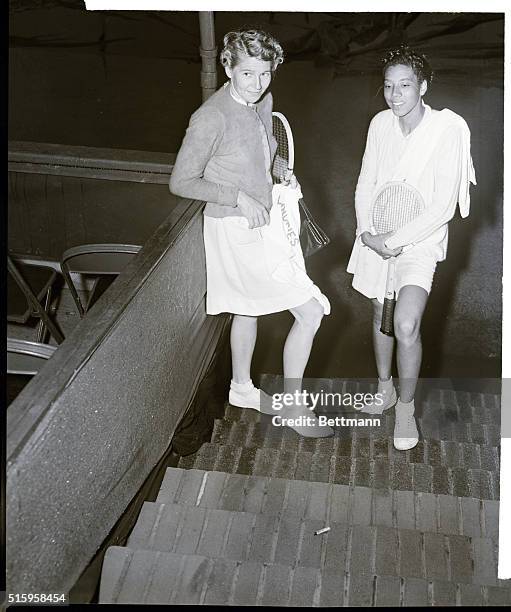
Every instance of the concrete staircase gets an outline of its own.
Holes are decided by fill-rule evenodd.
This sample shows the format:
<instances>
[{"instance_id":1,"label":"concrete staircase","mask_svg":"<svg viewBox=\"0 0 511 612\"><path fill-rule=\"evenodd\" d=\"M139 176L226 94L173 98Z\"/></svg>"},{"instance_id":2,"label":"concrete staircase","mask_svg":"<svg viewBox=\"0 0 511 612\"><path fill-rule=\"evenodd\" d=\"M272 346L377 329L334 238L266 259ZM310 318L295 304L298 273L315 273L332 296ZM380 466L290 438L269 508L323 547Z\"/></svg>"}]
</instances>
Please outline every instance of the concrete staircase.
<instances>
[{"instance_id":1,"label":"concrete staircase","mask_svg":"<svg viewBox=\"0 0 511 612\"><path fill-rule=\"evenodd\" d=\"M497 580L499 431L498 396L440 390L427 394L419 424L423 436L417 448L407 452L395 451L392 445L393 410L384 415L378 428L338 428L333 439L305 439L286 428L272 426L270 417L228 406L223 420L216 420L212 439L194 455L182 458L179 467L168 469L156 502L146 502L126 547L111 547L105 556L99 603L147 603L240 605L327 606L510 605L511 581ZM329 531L315 535L326 526Z\"/></svg>"}]
</instances>

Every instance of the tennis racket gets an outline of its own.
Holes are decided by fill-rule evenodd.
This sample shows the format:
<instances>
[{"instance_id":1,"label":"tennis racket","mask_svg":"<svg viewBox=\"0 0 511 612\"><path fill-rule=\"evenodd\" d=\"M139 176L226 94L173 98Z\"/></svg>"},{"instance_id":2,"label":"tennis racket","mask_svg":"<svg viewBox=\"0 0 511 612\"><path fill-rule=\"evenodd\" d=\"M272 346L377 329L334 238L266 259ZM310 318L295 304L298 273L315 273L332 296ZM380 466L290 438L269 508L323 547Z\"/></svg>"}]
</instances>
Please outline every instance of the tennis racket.
<instances>
[{"instance_id":1,"label":"tennis racket","mask_svg":"<svg viewBox=\"0 0 511 612\"><path fill-rule=\"evenodd\" d=\"M417 189L405 182L399 181L393 181L385 184L379 189L373 201L372 214L373 226L377 234L393 231L402 227L413 220L422 213L425 207L424 201ZM380 331L386 335L393 336L393 320L396 301L395 294L395 278L396 256L388 259L388 269L382 319ZM412 245L407 245L402 252L408 250Z\"/></svg>"},{"instance_id":2,"label":"tennis racket","mask_svg":"<svg viewBox=\"0 0 511 612\"><path fill-rule=\"evenodd\" d=\"M278 112L272 112L272 124L273 134L277 143L277 147L272 168L272 175L274 184L282 182L282 178L285 177L288 171L293 171L294 167L294 142L290 124L284 115ZM305 204L303 198L300 198L299 202L301 222L300 235L300 239L303 255L307 258L325 246L329 244L330 239L313 218L311 213Z\"/></svg>"},{"instance_id":3,"label":"tennis racket","mask_svg":"<svg viewBox=\"0 0 511 612\"><path fill-rule=\"evenodd\" d=\"M272 175L274 183L280 183L282 178L285 177L288 171L293 171L294 165L294 144L293 137L290 125L288 121L284 115L278 112L272 112L273 134L277 143L277 147L272 168Z\"/></svg>"}]
</instances>

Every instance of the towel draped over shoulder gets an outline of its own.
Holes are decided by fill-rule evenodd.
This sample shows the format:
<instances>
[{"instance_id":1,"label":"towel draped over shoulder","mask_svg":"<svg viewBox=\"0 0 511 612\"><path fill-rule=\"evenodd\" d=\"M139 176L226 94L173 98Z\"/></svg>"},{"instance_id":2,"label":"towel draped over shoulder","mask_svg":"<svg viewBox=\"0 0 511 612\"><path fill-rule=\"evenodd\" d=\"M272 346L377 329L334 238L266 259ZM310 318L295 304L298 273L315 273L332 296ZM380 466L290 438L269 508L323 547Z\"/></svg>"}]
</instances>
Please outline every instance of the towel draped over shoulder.
<instances>
[{"instance_id":1,"label":"towel draped over shoulder","mask_svg":"<svg viewBox=\"0 0 511 612\"><path fill-rule=\"evenodd\" d=\"M420 138L410 139L409 143L402 155L394 174L393 180L406 180L413 185L417 184L426 164L429 163L443 136L450 127L457 126L461 133L461 149L459 157L459 163L460 179L457 199L459 205L460 215L464 218L468 216L470 209L470 183L477 184L470 149L470 131L466 122L461 116L448 109L444 109L436 113L431 113L426 123L421 131Z\"/></svg>"}]
</instances>

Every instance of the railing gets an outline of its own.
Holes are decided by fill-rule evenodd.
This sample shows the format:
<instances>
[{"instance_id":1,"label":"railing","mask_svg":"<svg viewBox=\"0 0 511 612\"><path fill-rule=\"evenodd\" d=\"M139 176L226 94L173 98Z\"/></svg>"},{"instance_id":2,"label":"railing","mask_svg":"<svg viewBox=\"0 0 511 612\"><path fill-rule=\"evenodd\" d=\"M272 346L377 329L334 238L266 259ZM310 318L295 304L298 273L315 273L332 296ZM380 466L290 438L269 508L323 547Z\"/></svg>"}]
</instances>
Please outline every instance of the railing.
<instances>
[{"instance_id":1,"label":"railing","mask_svg":"<svg viewBox=\"0 0 511 612\"><path fill-rule=\"evenodd\" d=\"M192 400L227 323L226 317L206 317L204 305L205 288L205 266L202 236L202 202L175 199L175 207L115 282L9 407L7 417L7 587L9 592L67 592L76 581L167 447L179 422ZM164 210L171 197L166 186L158 206ZM100 176L89 180L101 182Z\"/></svg>"}]
</instances>

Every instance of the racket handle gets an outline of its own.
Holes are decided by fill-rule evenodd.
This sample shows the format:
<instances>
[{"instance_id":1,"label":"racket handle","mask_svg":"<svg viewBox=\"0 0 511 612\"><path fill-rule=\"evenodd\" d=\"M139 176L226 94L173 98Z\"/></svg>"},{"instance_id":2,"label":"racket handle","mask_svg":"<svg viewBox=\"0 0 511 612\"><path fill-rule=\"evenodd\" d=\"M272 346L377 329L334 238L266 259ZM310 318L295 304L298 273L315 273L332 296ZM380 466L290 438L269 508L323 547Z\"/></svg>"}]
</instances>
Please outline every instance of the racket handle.
<instances>
[{"instance_id":1,"label":"racket handle","mask_svg":"<svg viewBox=\"0 0 511 612\"><path fill-rule=\"evenodd\" d=\"M380 331L384 334L389 336L393 336L393 326L394 310L396 302L395 297L395 273L396 257L389 258L385 294Z\"/></svg>"},{"instance_id":2,"label":"racket handle","mask_svg":"<svg viewBox=\"0 0 511 612\"><path fill-rule=\"evenodd\" d=\"M383 334L390 336L394 336L393 323L395 303L395 299L391 299L385 298L383 308L382 318L380 330Z\"/></svg>"}]
</instances>

